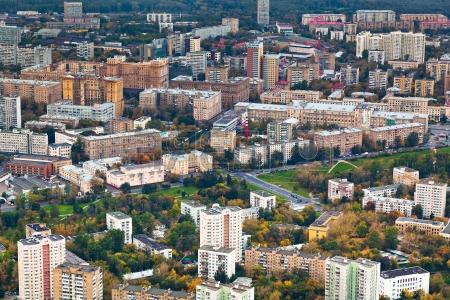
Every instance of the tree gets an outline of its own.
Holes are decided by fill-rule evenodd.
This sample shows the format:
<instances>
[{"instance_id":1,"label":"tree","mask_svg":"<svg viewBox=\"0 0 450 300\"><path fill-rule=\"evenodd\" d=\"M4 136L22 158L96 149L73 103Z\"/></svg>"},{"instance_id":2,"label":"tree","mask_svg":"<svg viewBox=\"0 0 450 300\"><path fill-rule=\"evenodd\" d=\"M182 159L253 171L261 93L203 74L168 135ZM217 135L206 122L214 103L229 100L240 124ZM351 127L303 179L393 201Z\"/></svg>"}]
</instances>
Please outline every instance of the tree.
<instances>
[{"instance_id":1,"label":"tree","mask_svg":"<svg viewBox=\"0 0 450 300\"><path fill-rule=\"evenodd\" d=\"M398 241L398 230L394 227L391 226L391 227L386 228L385 233L384 244L384 248L387 249L395 250L397 249Z\"/></svg>"},{"instance_id":2,"label":"tree","mask_svg":"<svg viewBox=\"0 0 450 300\"><path fill-rule=\"evenodd\" d=\"M56 218L59 217L60 214L59 209L57 206L52 206L50 210L50 215L52 218Z\"/></svg>"},{"instance_id":3,"label":"tree","mask_svg":"<svg viewBox=\"0 0 450 300\"><path fill-rule=\"evenodd\" d=\"M422 219L423 217L423 209L421 205L419 204L417 204L413 206L412 210L412 214L416 216L417 218Z\"/></svg>"},{"instance_id":4,"label":"tree","mask_svg":"<svg viewBox=\"0 0 450 300\"><path fill-rule=\"evenodd\" d=\"M367 244L369 248L378 249L382 248L381 247L381 239L379 233L375 231L373 231L369 233L367 240Z\"/></svg>"},{"instance_id":5,"label":"tree","mask_svg":"<svg viewBox=\"0 0 450 300\"><path fill-rule=\"evenodd\" d=\"M359 238L360 237L365 237L368 233L368 227L366 222L360 222L357 226L355 231Z\"/></svg>"},{"instance_id":6,"label":"tree","mask_svg":"<svg viewBox=\"0 0 450 300\"><path fill-rule=\"evenodd\" d=\"M396 149L400 148L402 145L402 141L400 136L396 136L394 139L393 147Z\"/></svg>"},{"instance_id":7,"label":"tree","mask_svg":"<svg viewBox=\"0 0 450 300\"><path fill-rule=\"evenodd\" d=\"M120 186L120 190L121 189L123 193L129 193L131 191L131 187L129 183L127 182L125 183L124 183Z\"/></svg>"},{"instance_id":8,"label":"tree","mask_svg":"<svg viewBox=\"0 0 450 300\"><path fill-rule=\"evenodd\" d=\"M412 132L407 136L405 144L408 147L414 147L418 145L419 143L419 138L418 133L414 132Z\"/></svg>"}]
</instances>

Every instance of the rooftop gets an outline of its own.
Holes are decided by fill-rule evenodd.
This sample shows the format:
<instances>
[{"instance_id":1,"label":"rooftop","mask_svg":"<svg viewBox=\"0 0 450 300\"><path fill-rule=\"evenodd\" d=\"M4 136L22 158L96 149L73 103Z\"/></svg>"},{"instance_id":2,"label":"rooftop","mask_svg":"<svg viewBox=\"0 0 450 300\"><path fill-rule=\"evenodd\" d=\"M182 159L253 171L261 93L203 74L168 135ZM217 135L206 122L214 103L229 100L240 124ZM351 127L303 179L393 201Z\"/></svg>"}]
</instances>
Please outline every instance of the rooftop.
<instances>
[{"instance_id":1,"label":"rooftop","mask_svg":"<svg viewBox=\"0 0 450 300\"><path fill-rule=\"evenodd\" d=\"M379 132L393 130L418 127L423 127L424 125L425 124L415 122L417 123L412 123L400 124L375 128L369 129L374 132Z\"/></svg>"},{"instance_id":2,"label":"rooftop","mask_svg":"<svg viewBox=\"0 0 450 300\"><path fill-rule=\"evenodd\" d=\"M108 212L107 214L117 219L127 219L131 218L131 217L119 211L115 211L117 212Z\"/></svg>"},{"instance_id":3,"label":"rooftop","mask_svg":"<svg viewBox=\"0 0 450 300\"><path fill-rule=\"evenodd\" d=\"M386 271L381 272L380 276L384 279L389 279L398 277L403 276L419 274L423 274L430 273L423 268L416 266L412 267L406 268L392 270Z\"/></svg>"},{"instance_id":4,"label":"rooftop","mask_svg":"<svg viewBox=\"0 0 450 300\"><path fill-rule=\"evenodd\" d=\"M343 128L345 129L329 131L325 130L314 133L317 135L324 136L330 136L342 134L354 133L358 133L362 132L360 129L356 128Z\"/></svg>"},{"instance_id":5,"label":"rooftop","mask_svg":"<svg viewBox=\"0 0 450 300\"><path fill-rule=\"evenodd\" d=\"M161 94L182 95L186 95L190 97L197 97L202 99L206 99L221 93L217 91L194 90L183 89L169 88L151 88L145 90L140 93L140 95L151 94L156 93Z\"/></svg>"},{"instance_id":6,"label":"rooftop","mask_svg":"<svg viewBox=\"0 0 450 300\"><path fill-rule=\"evenodd\" d=\"M59 235L52 234L52 235L45 236L37 235L34 236L26 239L22 239L18 242L26 246L27 245L38 245L41 241L45 239L49 239L51 241L58 241L66 239L63 236Z\"/></svg>"},{"instance_id":7,"label":"rooftop","mask_svg":"<svg viewBox=\"0 0 450 300\"><path fill-rule=\"evenodd\" d=\"M254 190L256 191L252 191L250 192L258 195L262 197L270 197L275 196L275 195L264 190Z\"/></svg>"},{"instance_id":8,"label":"rooftop","mask_svg":"<svg viewBox=\"0 0 450 300\"><path fill-rule=\"evenodd\" d=\"M445 223L440 221L436 221L421 219L417 219L405 217L398 217L395 222L409 222L421 224L425 224L435 226L444 227Z\"/></svg>"},{"instance_id":9,"label":"rooftop","mask_svg":"<svg viewBox=\"0 0 450 300\"><path fill-rule=\"evenodd\" d=\"M430 178L424 178L419 181L419 184L432 185L430 186L446 187L447 185L447 183L437 182Z\"/></svg>"},{"instance_id":10,"label":"rooftop","mask_svg":"<svg viewBox=\"0 0 450 300\"><path fill-rule=\"evenodd\" d=\"M161 132L155 129L145 129L145 130L130 132L119 133L106 135L92 136L87 136L82 138L85 140L90 141L94 141L107 139L111 139L123 137L134 136L149 134L154 133L159 133Z\"/></svg>"},{"instance_id":11,"label":"rooftop","mask_svg":"<svg viewBox=\"0 0 450 300\"><path fill-rule=\"evenodd\" d=\"M206 251L221 253L226 253L228 254L234 252L235 249L234 248L222 247L216 247L208 245L204 245L199 248L199 250Z\"/></svg>"},{"instance_id":12,"label":"rooftop","mask_svg":"<svg viewBox=\"0 0 450 300\"><path fill-rule=\"evenodd\" d=\"M36 232L41 232L49 230L49 229L45 224L33 223L31 224L27 224L26 226L30 228Z\"/></svg>"},{"instance_id":13,"label":"rooftop","mask_svg":"<svg viewBox=\"0 0 450 300\"><path fill-rule=\"evenodd\" d=\"M181 202L189 206L194 207L201 208L199 207L204 207L206 210L206 206L197 201L193 200L186 200Z\"/></svg>"},{"instance_id":14,"label":"rooftop","mask_svg":"<svg viewBox=\"0 0 450 300\"><path fill-rule=\"evenodd\" d=\"M136 234L138 235L134 235L133 239L136 240L137 240L144 244L148 247L152 249L157 250L169 249L169 247L163 244L159 243L155 240L144 234Z\"/></svg>"},{"instance_id":15,"label":"rooftop","mask_svg":"<svg viewBox=\"0 0 450 300\"><path fill-rule=\"evenodd\" d=\"M343 214L341 213L343 212L331 210L333 211L328 211L324 213L311 224L311 226L322 227L326 226L328 222L332 219L340 217Z\"/></svg>"}]
</instances>

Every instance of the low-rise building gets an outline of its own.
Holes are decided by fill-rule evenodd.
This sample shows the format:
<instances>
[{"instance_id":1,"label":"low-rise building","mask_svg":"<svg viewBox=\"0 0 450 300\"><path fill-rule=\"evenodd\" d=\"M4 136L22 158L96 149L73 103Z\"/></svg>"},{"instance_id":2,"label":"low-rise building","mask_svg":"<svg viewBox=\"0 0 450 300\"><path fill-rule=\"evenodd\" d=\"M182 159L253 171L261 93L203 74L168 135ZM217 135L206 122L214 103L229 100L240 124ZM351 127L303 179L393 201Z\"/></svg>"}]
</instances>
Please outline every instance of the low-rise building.
<instances>
[{"instance_id":1,"label":"low-rise building","mask_svg":"<svg viewBox=\"0 0 450 300\"><path fill-rule=\"evenodd\" d=\"M119 230L123 232L124 236L124 243L127 244L131 244L132 242L132 233L133 229L132 224L132 218L129 216L119 211L115 211L117 212L108 212L106 215L106 221L107 229L110 230Z\"/></svg>"},{"instance_id":2,"label":"low-rise building","mask_svg":"<svg viewBox=\"0 0 450 300\"><path fill-rule=\"evenodd\" d=\"M12 174L17 175L24 175L37 176L41 177L48 178L58 173L62 167L72 165L72 160L59 157L54 157L38 155L14 155L10 160L5 163L5 169Z\"/></svg>"},{"instance_id":3,"label":"low-rise building","mask_svg":"<svg viewBox=\"0 0 450 300\"><path fill-rule=\"evenodd\" d=\"M143 116L135 120L134 121L134 130L141 129L146 129L147 124L150 122L151 122L152 118L148 116Z\"/></svg>"},{"instance_id":4,"label":"low-rise building","mask_svg":"<svg viewBox=\"0 0 450 300\"><path fill-rule=\"evenodd\" d=\"M296 250L286 250L271 248L252 247L252 248L245 250L245 267L247 271L251 271L255 266L260 265L267 273L278 272L291 272L301 270L307 272L311 278L320 282L324 282L325 268L327 258L322 256L319 254L312 254L303 252Z\"/></svg>"},{"instance_id":5,"label":"low-rise building","mask_svg":"<svg viewBox=\"0 0 450 300\"><path fill-rule=\"evenodd\" d=\"M220 247L216 247L205 245L198 248L198 276L203 278L214 279L218 272L223 272L228 278L232 277L235 273L236 253L237 249L233 248Z\"/></svg>"},{"instance_id":6,"label":"low-rise building","mask_svg":"<svg viewBox=\"0 0 450 300\"><path fill-rule=\"evenodd\" d=\"M369 134L369 139L374 142L384 142L386 147L399 147L403 145L406 141L409 135L414 133L417 134L418 141L417 139L418 144L422 144L424 139L425 131L425 125L421 123L411 123L407 124L403 124L387 126L374 128L370 129Z\"/></svg>"},{"instance_id":7,"label":"low-rise building","mask_svg":"<svg viewBox=\"0 0 450 300\"><path fill-rule=\"evenodd\" d=\"M341 130L327 131L328 130L321 131L314 133L314 141L316 145L319 149L330 149L339 148L341 154L350 154L355 147L361 147L363 134L361 130L356 128L346 128Z\"/></svg>"},{"instance_id":8,"label":"low-rise building","mask_svg":"<svg viewBox=\"0 0 450 300\"><path fill-rule=\"evenodd\" d=\"M164 182L164 165L159 161L145 164L137 165L129 165L121 166L120 168L107 171L106 174L106 182L111 185L119 189L123 184L128 183L132 187L137 186L141 186L147 184L159 183Z\"/></svg>"},{"instance_id":9,"label":"low-rise building","mask_svg":"<svg viewBox=\"0 0 450 300\"><path fill-rule=\"evenodd\" d=\"M64 179L78 186L81 193L87 193L92 191L92 184L94 179L101 180L101 179L89 174L81 168L73 165L68 165L63 167L59 171L59 176Z\"/></svg>"},{"instance_id":10,"label":"low-rise building","mask_svg":"<svg viewBox=\"0 0 450 300\"><path fill-rule=\"evenodd\" d=\"M328 232L333 222L340 218L342 216L342 212L338 211L329 211L324 213L311 224L308 228L308 240L311 241L325 238L328 236Z\"/></svg>"},{"instance_id":11,"label":"low-rise building","mask_svg":"<svg viewBox=\"0 0 450 300\"><path fill-rule=\"evenodd\" d=\"M403 199L388 197L374 196L369 197L364 197L362 201L362 206L365 207L370 203L373 203L375 207L375 212L382 213L398 212L403 215L407 217L411 217L413 207L414 205L414 201Z\"/></svg>"},{"instance_id":12,"label":"low-rise building","mask_svg":"<svg viewBox=\"0 0 450 300\"><path fill-rule=\"evenodd\" d=\"M364 196L365 197L394 197L397 193L399 186L399 184L391 184L393 185L389 185L377 187L371 187L364 189L363 188Z\"/></svg>"},{"instance_id":13,"label":"low-rise building","mask_svg":"<svg viewBox=\"0 0 450 300\"><path fill-rule=\"evenodd\" d=\"M445 223L440 221L434 221L421 219L417 219L405 217L400 217L395 220L395 225L401 235L402 234L412 231L423 233L427 235L439 235L441 231L445 228Z\"/></svg>"},{"instance_id":14,"label":"low-rise building","mask_svg":"<svg viewBox=\"0 0 450 300\"><path fill-rule=\"evenodd\" d=\"M131 285L127 284L120 284L116 286L112 289L112 300L123 300L127 299L140 300L152 300L156 299L161 300L195 300L195 295L186 292L180 291L165 290L156 288Z\"/></svg>"},{"instance_id":15,"label":"low-rise building","mask_svg":"<svg viewBox=\"0 0 450 300\"><path fill-rule=\"evenodd\" d=\"M66 118L66 117L79 119L80 120L84 119L103 122L107 122L111 120L115 115L115 108L113 103L109 102L100 104L96 104L92 106L78 105L74 105L70 102L59 102L47 106L47 116L52 117Z\"/></svg>"},{"instance_id":16,"label":"low-rise building","mask_svg":"<svg viewBox=\"0 0 450 300\"><path fill-rule=\"evenodd\" d=\"M48 155L51 156L62 157L69 158L71 157L71 153L72 145L71 145L67 143L52 143L54 144L49 144L48 149Z\"/></svg>"},{"instance_id":17,"label":"low-rise building","mask_svg":"<svg viewBox=\"0 0 450 300\"><path fill-rule=\"evenodd\" d=\"M45 224L33 223L32 224L28 224L25 226L25 230L26 236L27 239L37 235L43 236L47 236L51 235L51 229L46 226Z\"/></svg>"},{"instance_id":18,"label":"low-rise building","mask_svg":"<svg viewBox=\"0 0 450 300\"><path fill-rule=\"evenodd\" d=\"M332 179L328 180L328 199L332 201L333 202L338 201L345 197L350 200L353 199L354 185L354 183L348 181L348 180L344 178L345 179Z\"/></svg>"},{"instance_id":19,"label":"low-rise building","mask_svg":"<svg viewBox=\"0 0 450 300\"><path fill-rule=\"evenodd\" d=\"M166 171L171 173L177 175L185 176L193 172L206 172L212 170L213 166L213 158L211 155L195 150L187 154L178 155L172 154L167 154L163 155L162 159L164 167Z\"/></svg>"},{"instance_id":20,"label":"low-rise building","mask_svg":"<svg viewBox=\"0 0 450 300\"><path fill-rule=\"evenodd\" d=\"M255 289L252 285L252 279L244 277L238 277L233 283L227 284L221 284L220 282L212 281L212 280L204 282L196 286L196 299L199 300L213 299L228 300L255 300Z\"/></svg>"},{"instance_id":21,"label":"low-rise building","mask_svg":"<svg viewBox=\"0 0 450 300\"><path fill-rule=\"evenodd\" d=\"M418 181L419 183L419 171L406 167L394 167L393 170L393 183L396 184L402 184L408 186L414 186Z\"/></svg>"},{"instance_id":22,"label":"low-rise building","mask_svg":"<svg viewBox=\"0 0 450 300\"><path fill-rule=\"evenodd\" d=\"M276 196L270 193L263 190L259 190L255 191L251 191L250 194L250 206L260 208L266 210L271 210L276 208Z\"/></svg>"},{"instance_id":23,"label":"low-rise building","mask_svg":"<svg viewBox=\"0 0 450 300\"><path fill-rule=\"evenodd\" d=\"M380 277L379 286L379 290L380 296L384 296L394 300L400 299L403 291L416 292L414 291L422 290L425 294L429 294L429 287L430 273L422 268L417 266L406 268L385 271L381 272Z\"/></svg>"},{"instance_id":24,"label":"low-rise building","mask_svg":"<svg viewBox=\"0 0 450 300\"><path fill-rule=\"evenodd\" d=\"M147 252L153 255L155 254L164 256L167 260L172 258L172 249L166 245L159 243L155 240L144 234L138 234L133 236L133 244L139 249Z\"/></svg>"}]
</instances>

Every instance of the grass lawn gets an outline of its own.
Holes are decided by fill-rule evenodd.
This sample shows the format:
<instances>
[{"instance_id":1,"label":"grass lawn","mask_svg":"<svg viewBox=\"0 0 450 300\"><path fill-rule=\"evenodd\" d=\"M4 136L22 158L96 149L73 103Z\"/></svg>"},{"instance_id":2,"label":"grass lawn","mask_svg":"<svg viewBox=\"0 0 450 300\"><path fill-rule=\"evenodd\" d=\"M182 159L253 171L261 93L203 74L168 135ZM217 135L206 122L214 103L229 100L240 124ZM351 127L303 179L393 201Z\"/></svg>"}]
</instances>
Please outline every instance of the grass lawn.
<instances>
[{"instance_id":1,"label":"grass lawn","mask_svg":"<svg viewBox=\"0 0 450 300\"><path fill-rule=\"evenodd\" d=\"M301 196L308 197L310 191L302 187L298 186L298 182L296 180L296 169L289 169L291 170L278 171L270 173L263 174L256 176L260 179L288 190Z\"/></svg>"},{"instance_id":2,"label":"grass lawn","mask_svg":"<svg viewBox=\"0 0 450 300\"><path fill-rule=\"evenodd\" d=\"M71 215L73 214L73 207L72 205L64 204L62 205L56 205L57 208L58 206L60 216ZM51 209L53 206L51 205L49 206L45 206L44 209L46 212L50 214Z\"/></svg>"},{"instance_id":3,"label":"grass lawn","mask_svg":"<svg viewBox=\"0 0 450 300\"><path fill-rule=\"evenodd\" d=\"M330 173L332 175L337 176L341 174L355 169L356 168L352 165L348 163L344 162L338 162L338 163L330 167L331 166L320 166L318 170L319 172L324 173L328 173L333 166L335 166L334 167Z\"/></svg>"},{"instance_id":4,"label":"grass lawn","mask_svg":"<svg viewBox=\"0 0 450 300\"><path fill-rule=\"evenodd\" d=\"M181 186L179 187L172 187L167 189L163 189L153 193L150 195L157 196L169 196L173 197L180 198L183 191L187 194L186 197L192 196L193 195L197 193L198 189L197 187L191 186Z\"/></svg>"}]
</instances>

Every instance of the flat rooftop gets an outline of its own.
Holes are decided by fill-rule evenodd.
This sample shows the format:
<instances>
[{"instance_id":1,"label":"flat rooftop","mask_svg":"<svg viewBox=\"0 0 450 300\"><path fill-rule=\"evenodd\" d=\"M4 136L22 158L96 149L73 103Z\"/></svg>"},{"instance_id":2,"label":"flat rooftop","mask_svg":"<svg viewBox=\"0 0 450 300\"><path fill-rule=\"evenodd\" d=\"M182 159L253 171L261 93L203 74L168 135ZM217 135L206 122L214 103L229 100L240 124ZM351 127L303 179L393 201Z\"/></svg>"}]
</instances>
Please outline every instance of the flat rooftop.
<instances>
[{"instance_id":1,"label":"flat rooftop","mask_svg":"<svg viewBox=\"0 0 450 300\"><path fill-rule=\"evenodd\" d=\"M404 276L419 274L423 274L430 273L423 268L416 266L413 267L405 268L392 270L386 271L381 272L380 276L385 279L389 279Z\"/></svg>"},{"instance_id":2,"label":"flat rooftop","mask_svg":"<svg viewBox=\"0 0 450 300\"><path fill-rule=\"evenodd\" d=\"M108 212L107 214L117 219L127 219L131 218L131 217L127 215L122 212L118 211L114 212Z\"/></svg>"},{"instance_id":3,"label":"flat rooftop","mask_svg":"<svg viewBox=\"0 0 450 300\"><path fill-rule=\"evenodd\" d=\"M341 216L342 213L343 212L331 210L333 211L328 211L324 213L315 220L310 226L320 227L324 227L328 223L331 218L336 218Z\"/></svg>"},{"instance_id":4,"label":"flat rooftop","mask_svg":"<svg viewBox=\"0 0 450 300\"><path fill-rule=\"evenodd\" d=\"M411 222L421 224L425 224L434 226L438 226L442 227L445 225L444 222L439 221L435 221L422 219L417 219L405 217L400 217L396 219L396 223L399 222Z\"/></svg>"}]
</instances>

